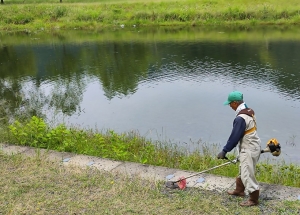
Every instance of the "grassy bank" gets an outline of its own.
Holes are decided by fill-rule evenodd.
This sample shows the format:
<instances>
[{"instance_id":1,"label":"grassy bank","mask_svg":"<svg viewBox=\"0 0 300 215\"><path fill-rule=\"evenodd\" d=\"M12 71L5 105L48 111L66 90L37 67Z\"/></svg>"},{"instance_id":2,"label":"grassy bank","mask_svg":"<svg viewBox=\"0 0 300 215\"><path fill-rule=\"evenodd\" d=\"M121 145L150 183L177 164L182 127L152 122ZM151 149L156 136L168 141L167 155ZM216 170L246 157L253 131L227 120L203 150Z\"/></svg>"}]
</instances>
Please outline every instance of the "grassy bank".
<instances>
[{"instance_id":1,"label":"grassy bank","mask_svg":"<svg viewBox=\"0 0 300 215\"><path fill-rule=\"evenodd\" d=\"M154 41L161 43L162 42L202 42L225 43L261 43L261 47L267 43L265 42L290 41L300 41L300 27L294 26L257 26L250 29L237 29L214 27L181 27L164 27L135 29L120 29L112 31L108 29L98 31L74 30L62 30L50 32L39 31L32 35L28 35L23 32L0 32L1 41L3 45L7 46L20 45L36 44L36 42L47 45L52 44L64 44L75 43L79 45L86 43L109 43L113 42L118 43L127 43L133 41L140 43L150 43Z\"/></svg>"},{"instance_id":2,"label":"grassy bank","mask_svg":"<svg viewBox=\"0 0 300 215\"><path fill-rule=\"evenodd\" d=\"M255 0L244 1L234 0L229 2L224 0L200 0L172 1L168 0L162 1L149 1L145 2L132 0L133 1L91 1L83 3L76 1L59 3L58 1L53 1L46 3L39 1L27 0L22 3L17 3L8 1L4 4L0 6L0 29L9 31L12 30L40 30L63 29L98 29L119 27L124 25L124 27L141 26L174 26L178 25L201 26L242 26L265 25L300 25L300 2L297 0L286 1L272 0L262 2Z\"/></svg>"},{"instance_id":3,"label":"grassy bank","mask_svg":"<svg viewBox=\"0 0 300 215\"><path fill-rule=\"evenodd\" d=\"M194 143L193 151L188 150L175 144L171 144L167 142L155 141L147 140L136 132L131 132L120 134L110 130L106 132L76 128L69 128L62 124L55 127L51 127L44 122L41 118L33 117L30 120L23 122L16 121L8 127L2 126L0 141L27 146L50 149L59 151L70 152L118 160L127 161L186 170L201 171L225 162L216 158L217 150L219 150L220 146L202 143ZM284 162L273 164L266 162L260 162L257 168L257 179L262 182L300 187L300 167L293 164L285 164ZM238 165L228 165L210 172L211 173L231 177L236 177L238 173ZM229 154L230 159L234 158L234 154Z\"/></svg>"},{"instance_id":4,"label":"grassy bank","mask_svg":"<svg viewBox=\"0 0 300 215\"><path fill-rule=\"evenodd\" d=\"M136 178L128 178L123 175L99 172L99 171L91 168L85 169L66 167L57 163L48 162L39 157L25 158L19 155L9 156L0 153L0 167L1 171L0 178L0 214L117 214L190 214L271 214L299 214L300 210L300 204L296 201L292 202L284 201L260 199L260 203L259 207L244 208L239 206L243 198L230 198L227 194L223 193L222 194L198 189L187 189L183 191L177 190L167 190L164 185L143 180Z\"/></svg>"}]
</instances>

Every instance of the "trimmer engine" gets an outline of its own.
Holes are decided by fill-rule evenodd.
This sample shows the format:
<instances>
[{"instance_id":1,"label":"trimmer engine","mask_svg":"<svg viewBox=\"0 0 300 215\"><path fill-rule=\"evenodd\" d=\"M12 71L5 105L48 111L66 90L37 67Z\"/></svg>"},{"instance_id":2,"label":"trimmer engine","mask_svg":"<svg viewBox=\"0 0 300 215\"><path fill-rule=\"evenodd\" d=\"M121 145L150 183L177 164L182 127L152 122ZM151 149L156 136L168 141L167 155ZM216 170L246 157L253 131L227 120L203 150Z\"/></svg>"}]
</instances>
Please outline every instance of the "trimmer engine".
<instances>
[{"instance_id":1,"label":"trimmer engine","mask_svg":"<svg viewBox=\"0 0 300 215\"><path fill-rule=\"evenodd\" d=\"M281 153L281 148L280 144L277 140L276 138L274 138L270 139L267 143L267 147L263 150L262 149L261 153L270 152L271 152L273 156L279 156Z\"/></svg>"}]
</instances>

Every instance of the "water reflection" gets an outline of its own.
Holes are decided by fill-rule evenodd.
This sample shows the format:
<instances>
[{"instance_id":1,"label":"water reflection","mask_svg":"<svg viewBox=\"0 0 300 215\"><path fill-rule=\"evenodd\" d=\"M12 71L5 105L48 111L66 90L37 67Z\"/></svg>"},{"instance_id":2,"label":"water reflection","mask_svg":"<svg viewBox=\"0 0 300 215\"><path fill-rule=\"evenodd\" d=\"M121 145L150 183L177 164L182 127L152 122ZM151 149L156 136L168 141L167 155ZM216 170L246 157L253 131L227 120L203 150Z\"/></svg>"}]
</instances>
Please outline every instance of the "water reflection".
<instances>
[{"instance_id":1,"label":"water reflection","mask_svg":"<svg viewBox=\"0 0 300 215\"><path fill-rule=\"evenodd\" d=\"M251 32L237 31L210 31L182 29L174 31L167 30L139 31L122 31L94 33L88 32L69 32L50 35L5 35L1 38L0 55L0 98L8 102L7 110L4 114L12 117L24 114L24 109L31 115L37 115L85 126L114 129L120 132L136 129L142 134L154 139L163 138L182 144L201 139L206 142L225 144L230 131L234 113L227 107L222 106L223 101L231 90L237 89L244 92L247 104L256 111L259 123L259 133L264 144L269 138L276 137L286 148L285 158L294 162L298 159L295 150L298 146L291 144L299 139L300 79L300 40L298 32L292 31L259 30Z\"/></svg>"}]
</instances>

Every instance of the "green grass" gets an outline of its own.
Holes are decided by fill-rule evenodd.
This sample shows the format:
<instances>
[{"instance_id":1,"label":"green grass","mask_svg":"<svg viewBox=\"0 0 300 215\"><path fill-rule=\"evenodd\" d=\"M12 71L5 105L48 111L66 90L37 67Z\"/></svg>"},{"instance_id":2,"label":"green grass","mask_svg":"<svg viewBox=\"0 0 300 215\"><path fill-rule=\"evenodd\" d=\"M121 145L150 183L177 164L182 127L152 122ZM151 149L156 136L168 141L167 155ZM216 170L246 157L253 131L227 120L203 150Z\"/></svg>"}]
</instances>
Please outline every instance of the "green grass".
<instances>
[{"instance_id":1,"label":"green grass","mask_svg":"<svg viewBox=\"0 0 300 215\"><path fill-rule=\"evenodd\" d=\"M194 150L190 151L177 145L166 142L147 140L136 132L129 132L119 134L111 130L104 132L93 130L89 130L73 127L67 127L63 124L53 127L45 123L43 119L37 117L33 117L29 120L21 121L16 121L8 126L3 125L1 128L1 142L6 142L24 146L29 146L34 147L94 156L124 161L127 161L179 169L188 170L199 172L220 164L225 161L216 159L217 150L221 147L214 144L207 144L200 142L196 143L192 143ZM284 161L274 164L266 161L258 163L256 176L259 181L269 183L278 184L296 187L300 187L300 167L294 164L285 164ZM231 177L236 177L238 174L238 165L229 165L212 171L209 173ZM234 154L228 154L230 159L234 158Z\"/></svg>"},{"instance_id":2,"label":"green grass","mask_svg":"<svg viewBox=\"0 0 300 215\"><path fill-rule=\"evenodd\" d=\"M184 191L178 190L170 190L166 189L163 183L144 180L137 177L131 177L115 173L101 172L93 168L82 169L77 167L64 166L59 163L47 161L39 156L27 158L17 155L9 156L0 153L0 167L1 171L0 178L0 214L111 214L119 215L134 214L187 214L191 215L198 214L238 214L243 215L254 214L266 214L270 215L287 214L293 215L299 214L300 210L300 206L299 201L272 200L260 199L260 203L258 207L240 207L239 203L245 199L229 197L226 193L213 192L195 188L185 189Z\"/></svg>"},{"instance_id":3,"label":"green grass","mask_svg":"<svg viewBox=\"0 0 300 215\"><path fill-rule=\"evenodd\" d=\"M119 42L127 42L134 41L144 43L150 42L154 40L158 42L170 42L174 41L195 42L206 42L223 43L228 42L243 43L245 42L260 43L262 47L266 40L269 42L284 41L300 41L300 29L295 26L259 26L243 29L239 29L215 27L198 28L194 27L181 27L176 27L147 28L139 29L129 28L123 29L119 28L113 30L107 29L99 31L71 30L63 30L50 32L38 31L28 32L29 34L22 32L13 32L9 33L5 32L0 32L1 40L6 46L15 45L23 45L28 44L28 37L32 36L32 40L37 40L42 44L62 44L62 38L64 38L63 42L67 43L71 42L80 45L80 44L96 42L100 43Z\"/></svg>"},{"instance_id":4,"label":"green grass","mask_svg":"<svg viewBox=\"0 0 300 215\"><path fill-rule=\"evenodd\" d=\"M286 1L273 0L261 2L256 0L243 1L239 0L230 1L204 0L197 1L191 0L185 1L149 1L145 2L141 1L91 1L83 3L79 1L67 1L60 3L57 1L49 1L47 4L42 1L26 1L17 3L8 1L4 4L0 5L1 9L0 14L0 29L5 30L43 29L47 30L56 29L72 29L76 28L85 29L101 29L109 27L114 27L122 25L129 26L180 26L184 25L193 26L242 26L265 25L300 25L300 4L298 0Z\"/></svg>"}]
</instances>

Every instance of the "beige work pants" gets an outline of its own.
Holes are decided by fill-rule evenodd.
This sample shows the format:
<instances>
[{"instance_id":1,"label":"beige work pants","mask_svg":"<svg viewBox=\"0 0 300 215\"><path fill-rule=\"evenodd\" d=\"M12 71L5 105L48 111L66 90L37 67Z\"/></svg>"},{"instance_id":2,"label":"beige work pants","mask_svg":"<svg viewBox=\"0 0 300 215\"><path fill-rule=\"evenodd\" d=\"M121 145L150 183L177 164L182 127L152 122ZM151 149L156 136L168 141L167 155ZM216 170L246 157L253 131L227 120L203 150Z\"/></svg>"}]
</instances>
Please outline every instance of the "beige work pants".
<instances>
[{"instance_id":1,"label":"beige work pants","mask_svg":"<svg viewBox=\"0 0 300 215\"><path fill-rule=\"evenodd\" d=\"M259 185L256 179L255 174L255 169L261 153L260 147L256 147L252 149L241 149L240 154L239 176L241 179L245 187L245 191L249 193L251 193L257 190L259 190Z\"/></svg>"}]
</instances>

